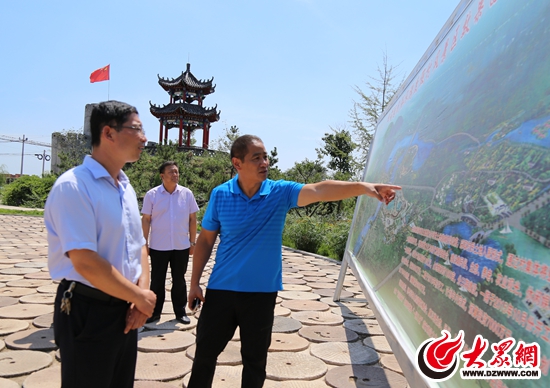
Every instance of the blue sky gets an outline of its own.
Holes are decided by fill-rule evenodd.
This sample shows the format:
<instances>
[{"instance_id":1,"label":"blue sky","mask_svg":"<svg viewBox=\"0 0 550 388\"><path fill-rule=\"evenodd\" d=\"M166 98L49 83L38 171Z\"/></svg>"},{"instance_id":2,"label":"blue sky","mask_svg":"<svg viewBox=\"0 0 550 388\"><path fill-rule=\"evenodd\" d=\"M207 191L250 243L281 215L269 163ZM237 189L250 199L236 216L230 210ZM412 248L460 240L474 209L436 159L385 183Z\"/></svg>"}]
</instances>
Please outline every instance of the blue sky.
<instances>
[{"instance_id":1,"label":"blue sky","mask_svg":"<svg viewBox=\"0 0 550 388\"><path fill-rule=\"evenodd\" d=\"M242 134L249 133L261 136L268 150L278 147L279 166L284 170L307 158L314 159L322 137L330 128L347 126L355 94L353 86L363 87L381 63L383 50L387 50L390 64L397 65L401 78L409 74L458 4L460 0L276 0L213 0L191 1L184 0L50 1L35 0L17 1L0 0L0 45L2 52L0 94L0 135L51 143L51 132L82 128L85 104L104 100L108 97L130 103L138 108L149 140L158 141L159 122L149 111L149 101L159 105L169 103L169 96L158 84L158 76L176 78L191 62L191 71L199 80L214 77L216 92L205 99L205 107L218 106L222 118L211 127L210 144L223 134L224 128L236 125ZM0 141L0 163L11 173L19 173L21 166L21 143ZM25 144L24 174L41 174L42 164L33 154L44 152L44 147ZM89 73L108 64L111 65L111 82L89 83ZM171 129L168 138L177 140L177 129Z\"/></svg>"}]
</instances>

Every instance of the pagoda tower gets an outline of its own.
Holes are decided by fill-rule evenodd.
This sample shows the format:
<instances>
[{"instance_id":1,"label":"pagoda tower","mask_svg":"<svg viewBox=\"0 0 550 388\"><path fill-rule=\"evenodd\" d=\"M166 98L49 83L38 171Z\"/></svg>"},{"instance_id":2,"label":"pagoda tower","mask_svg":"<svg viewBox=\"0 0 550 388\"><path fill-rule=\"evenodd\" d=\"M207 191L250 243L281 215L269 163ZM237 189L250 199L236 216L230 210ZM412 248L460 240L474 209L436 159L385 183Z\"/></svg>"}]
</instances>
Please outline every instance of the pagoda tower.
<instances>
[{"instance_id":1,"label":"pagoda tower","mask_svg":"<svg viewBox=\"0 0 550 388\"><path fill-rule=\"evenodd\" d=\"M187 62L187 69L178 77L174 79L165 79L157 75L159 84L170 96L170 103L161 107L150 103L150 111L152 115L158 118L160 123L159 138L159 144L167 144L168 132L170 128L179 128L179 136L178 145L183 147L183 136L185 131L186 137L186 146L190 148L191 135L194 130L203 129L202 148L209 149L209 132L211 123L218 121L221 113L216 111L217 105L212 108L207 108L203 107L203 101L206 96L215 92L215 85L212 85L213 77L209 80L198 80L190 71L190 64Z\"/></svg>"}]
</instances>

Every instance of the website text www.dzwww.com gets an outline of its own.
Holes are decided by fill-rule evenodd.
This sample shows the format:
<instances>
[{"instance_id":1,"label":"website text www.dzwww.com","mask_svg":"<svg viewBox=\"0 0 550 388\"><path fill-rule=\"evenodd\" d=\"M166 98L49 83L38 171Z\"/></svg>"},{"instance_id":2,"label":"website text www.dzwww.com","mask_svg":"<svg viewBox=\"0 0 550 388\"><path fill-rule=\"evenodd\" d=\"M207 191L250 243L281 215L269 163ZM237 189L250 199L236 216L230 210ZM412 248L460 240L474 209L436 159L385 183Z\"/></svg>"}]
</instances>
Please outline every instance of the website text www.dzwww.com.
<instances>
[{"instance_id":1,"label":"website text www.dzwww.com","mask_svg":"<svg viewBox=\"0 0 550 388\"><path fill-rule=\"evenodd\" d=\"M462 379L540 379L541 373L539 368L529 369L499 369L461 369L460 372Z\"/></svg>"}]
</instances>

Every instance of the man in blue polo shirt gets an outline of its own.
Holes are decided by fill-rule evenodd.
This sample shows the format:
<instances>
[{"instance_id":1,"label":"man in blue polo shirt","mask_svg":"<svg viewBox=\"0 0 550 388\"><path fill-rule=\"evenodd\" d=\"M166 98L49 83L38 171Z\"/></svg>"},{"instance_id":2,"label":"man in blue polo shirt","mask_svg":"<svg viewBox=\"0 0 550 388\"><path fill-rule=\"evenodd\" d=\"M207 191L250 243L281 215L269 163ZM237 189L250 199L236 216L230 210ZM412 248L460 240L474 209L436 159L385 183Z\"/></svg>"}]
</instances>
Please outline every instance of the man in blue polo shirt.
<instances>
[{"instance_id":1,"label":"man in blue polo shirt","mask_svg":"<svg viewBox=\"0 0 550 388\"><path fill-rule=\"evenodd\" d=\"M188 388L203 388L211 386L218 356L232 337L237 326L240 330L242 360L243 364L242 387L251 388L262 387L266 376L265 370L268 350L270 345L277 291L282 290L282 262L281 243L286 214L293 207L304 206L321 201L334 201L365 194L388 204L394 199L398 186L360 182L326 181L308 185L287 181L273 181L267 179L269 161L265 147L261 139L251 135L244 135L235 140L231 149L231 161L238 174L235 178L215 188L211 195L207 210L202 222L202 229L195 248L188 301L190 308L195 298L205 302L198 322L194 363ZM204 296L199 283L203 270L210 256L218 234L221 240L216 253L216 261Z\"/></svg>"}]
</instances>

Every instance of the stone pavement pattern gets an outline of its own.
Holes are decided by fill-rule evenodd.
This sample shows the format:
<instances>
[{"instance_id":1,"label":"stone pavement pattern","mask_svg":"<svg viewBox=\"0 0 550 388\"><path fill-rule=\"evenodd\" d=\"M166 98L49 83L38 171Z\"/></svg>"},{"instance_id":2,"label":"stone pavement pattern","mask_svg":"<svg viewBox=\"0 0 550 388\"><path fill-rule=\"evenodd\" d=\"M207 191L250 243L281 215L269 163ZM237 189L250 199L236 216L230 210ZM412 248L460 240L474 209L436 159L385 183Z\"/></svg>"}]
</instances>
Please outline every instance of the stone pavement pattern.
<instances>
[{"instance_id":1,"label":"stone pavement pattern","mask_svg":"<svg viewBox=\"0 0 550 388\"><path fill-rule=\"evenodd\" d=\"M334 261L283 248L283 276L284 290L278 294L272 340L268 358L266 387L310 388L333 387L409 387L372 312L368 307L357 281L350 272L346 277L342 296L347 301L335 303L331 300L341 266ZM0 215L0 388L60 388L60 366L59 353L53 339L52 321L53 303L57 285L50 279L47 267L47 247L46 234L42 217ZM135 387L141 388L185 387L188 381L195 349L194 343L197 318L191 315L191 324L183 325L174 319L168 291L160 322L148 324L141 330L139 336ZM241 362L238 328L235 335L219 358L213 386L217 388L240 387ZM202 282L205 286L213 264L213 259L207 265ZM191 261L186 276L189 282L191 271ZM166 290L170 289L171 281L167 276Z\"/></svg>"}]
</instances>

